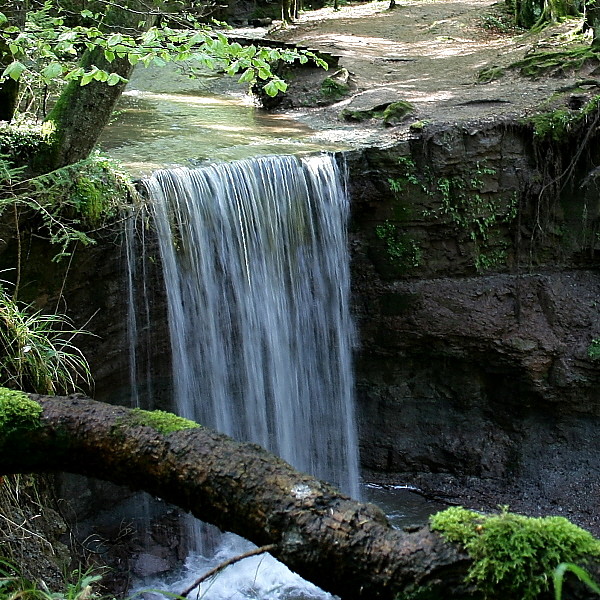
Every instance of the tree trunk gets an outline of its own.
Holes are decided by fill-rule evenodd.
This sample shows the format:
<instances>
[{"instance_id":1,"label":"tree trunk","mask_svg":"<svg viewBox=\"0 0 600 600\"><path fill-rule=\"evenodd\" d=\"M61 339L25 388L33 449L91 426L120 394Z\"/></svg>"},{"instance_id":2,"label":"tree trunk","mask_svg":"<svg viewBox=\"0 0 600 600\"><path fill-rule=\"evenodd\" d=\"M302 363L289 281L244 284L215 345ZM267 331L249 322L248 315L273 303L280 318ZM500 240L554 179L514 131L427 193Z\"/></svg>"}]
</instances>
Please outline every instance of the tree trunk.
<instances>
[{"instance_id":1,"label":"tree trunk","mask_svg":"<svg viewBox=\"0 0 600 600\"><path fill-rule=\"evenodd\" d=\"M392 599L402 592L429 585L434 596L446 599L464 597L461 581L470 562L467 556L426 528L413 533L404 533L390 528L383 513L376 506L355 502L325 483L297 472L286 463L256 445L236 442L225 436L205 428L187 429L164 435L148 426L139 425L139 419L130 410L77 397L55 398L31 396L43 406L42 428L0 437L0 473L67 471L96 477L150 492L223 529L237 533L260 545L275 543L278 547L271 553L308 580L344 598Z\"/></svg>"},{"instance_id":2,"label":"tree trunk","mask_svg":"<svg viewBox=\"0 0 600 600\"><path fill-rule=\"evenodd\" d=\"M592 44L592 48L600 52L600 0L594 0L592 1L588 1L585 8L586 12L585 22L588 27L592 29L593 37Z\"/></svg>"},{"instance_id":3,"label":"tree trunk","mask_svg":"<svg viewBox=\"0 0 600 600\"><path fill-rule=\"evenodd\" d=\"M372 505L359 503L341 494L329 485L296 471L285 462L256 445L236 442L226 436L205 428L183 429L165 435L150 426L148 418L128 409L73 396L63 398L31 395L42 407L41 424L15 430L10 428L13 413L0 420L0 473L66 471L100 478L146 491L193 513L196 517L243 536L259 545L276 544L272 554L305 578L344 599L390 600L409 597L412 592L420 591L419 598L433 600L481 598L462 581L471 561L460 549L426 527L410 533L392 529L380 509ZM577 598L592 598L592 594L584 593Z\"/></svg>"},{"instance_id":4,"label":"tree trunk","mask_svg":"<svg viewBox=\"0 0 600 600\"><path fill-rule=\"evenodd\" d=\"M19 83L9 78L0 84L0 121L11 121L17 108L19 91ZM0 0L0 10L8 19L5 25L12 26L23 27L25 20L25 10L22 1L8 0ZM8 45L4 40L0 39L0 74L13 60Z\"/></svg>"},{"instance_id":5,"label":"tree trunk","mask_svg":"<svg viewBox=\"0 0 600 600\"><path fill-rule=\"evenodd\" d=\"M282 20L286 23L293 23L292 14L292 0L282 0L281 6L282 10Z\"/></svg>"},{"instance_id":6,"label":"tree trunk","mask_svg":"<svg viewBox=\"0 0 600 600\"><path fill-rule=\"evenodd\" d=\"M46 123L52 123L54 132L49 145L36 153L34 168L39 173L49 172L87 158L96 145L104 128L108 123L118 100L125 88L126 82L111 86L99 81L94 80L82 87L78 81L70 82L60 96L57 102L46 119ZM139 31L150 28L156 20L156 15L145 12L148 8L143 0L128 0L123 8L117 3L107 11L103 21L103 28L110 32L127 31ZM127 57L117 57L111 62L106 60L103 49L95 48L84 53L79 66L87 70L94 66L101 70L117 74L126 79L130 78L133 68Z\"/></svg>"},{"instance_id":7,"label":"tree trunk","mask_svg":"<svg viewBox=\"0 0 600 600\"><path fill-rule=\"evenodd\" d=\"M110 87L105 83L94 80L82 87L78 80L69 83L46 119L53 124L54 131L51 143L36 154L34 168L38 173L48 172L87 158L97 143L102 132L109 120L117 102L125 87L125 82ZM116 73L125 78L129 77L133 68L127 58L116 58L111 64L106 60L102 49L95 49L85 53L80 65L87 70L94 65L101 69Z\"/></svg>"}]
</instances>

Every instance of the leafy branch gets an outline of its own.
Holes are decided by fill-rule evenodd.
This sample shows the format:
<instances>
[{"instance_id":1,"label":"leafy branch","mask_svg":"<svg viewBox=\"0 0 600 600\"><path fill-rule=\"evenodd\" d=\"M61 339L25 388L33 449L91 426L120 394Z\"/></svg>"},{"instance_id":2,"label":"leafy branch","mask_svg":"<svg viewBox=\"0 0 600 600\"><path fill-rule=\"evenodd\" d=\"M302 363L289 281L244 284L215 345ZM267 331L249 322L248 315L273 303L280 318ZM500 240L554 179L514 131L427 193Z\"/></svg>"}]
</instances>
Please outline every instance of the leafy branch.
<instances>
[{"instance_id":1,"label":"leafy branch","mask_svg":"<svg viewBox=\"0 0 600 600\"><path fill-rule=\"evenodd\" d=\"M298 61L303 64L311 60L326 69L326 63L312 52L303 50L265 48L231 42L226 35L192 19L186 29L174 29L166 25L146 27L146 20L138 22L139 32L125 28L121 31L109 30L103 25L105 15L84 10L79 14L80 20L94 20L94 25L68 26L62 10L51 1L47 0L39 10L29 12L24 26L13 25L4 13L0 13L0 47L5 46L10 51L10 60L0 76L0 82L9 78L18 81L26 77L46 85L61 81L78 81L83 87L93 81L103 82L112 87L127 80L116 72L93 65L87 69L74 63L84 50L100 50L109 65L117 59L126 59L133 65L137 64L162 66L171 61L193 61L212 69L221 69L231 76L239 75L239 81L251 84L261 80L267 82L264 89L268 95L274 96L288 87L272 70L272 65L282 61L288 63Z\"/></svg>"}]
</instances>

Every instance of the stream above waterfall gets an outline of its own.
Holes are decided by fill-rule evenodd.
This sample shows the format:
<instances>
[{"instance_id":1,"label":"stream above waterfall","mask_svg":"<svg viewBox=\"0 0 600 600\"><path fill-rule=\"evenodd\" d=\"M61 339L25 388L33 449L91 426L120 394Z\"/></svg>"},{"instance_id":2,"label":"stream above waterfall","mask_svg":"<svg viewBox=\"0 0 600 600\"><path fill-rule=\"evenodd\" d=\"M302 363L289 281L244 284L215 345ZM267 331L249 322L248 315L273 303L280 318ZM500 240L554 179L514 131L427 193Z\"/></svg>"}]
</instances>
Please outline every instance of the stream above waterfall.
<instances>
[{"instance_id":1,"label":"stream above waterfall","mask_svg":"<svg viewBox=\"0 0 600 600\"><path fill-rule=\"evenodd\" d=\"M122 162L129 171L138 176L166 166L181 165L192 166L217 161L235 160L257 156L277 154L304 154L345 149L342 143L329 143L306 125L286 115L270 113L257 107L247 92L247 87L236 83L233 79L206 73L197 78L189 78L182 64L166 68L150 67L136 69L125 92L121 98L113 121L105 128L100 143L102 150Z\"/></svg>"}]
</instances>

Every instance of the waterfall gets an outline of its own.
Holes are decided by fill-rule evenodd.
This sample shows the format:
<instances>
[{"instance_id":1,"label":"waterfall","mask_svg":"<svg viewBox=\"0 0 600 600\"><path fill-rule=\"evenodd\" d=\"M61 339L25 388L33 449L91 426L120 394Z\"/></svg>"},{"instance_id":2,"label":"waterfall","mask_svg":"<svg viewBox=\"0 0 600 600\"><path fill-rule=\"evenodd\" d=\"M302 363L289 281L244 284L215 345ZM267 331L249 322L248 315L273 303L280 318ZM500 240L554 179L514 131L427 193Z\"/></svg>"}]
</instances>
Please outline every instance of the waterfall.
<instances>
[{"instance_id":1,"label":"waterfall","mask_svg":"<svg viewBox=\"0 0 600 600\"><path fill-rule=\"evenodd\" d=\"M251 159L194 169L180 168L157 171L146 181L158 235L167 298L173 369L174 396L179 414L240 439L255 442L284 458L298 469L333 483L358 498L358 457L353 403L352 350L354 332L349 310L349 266L346 231L348 208L345 183L332 156L323 155L300 159L286 156Z\"/></svg>"}]
</instances>

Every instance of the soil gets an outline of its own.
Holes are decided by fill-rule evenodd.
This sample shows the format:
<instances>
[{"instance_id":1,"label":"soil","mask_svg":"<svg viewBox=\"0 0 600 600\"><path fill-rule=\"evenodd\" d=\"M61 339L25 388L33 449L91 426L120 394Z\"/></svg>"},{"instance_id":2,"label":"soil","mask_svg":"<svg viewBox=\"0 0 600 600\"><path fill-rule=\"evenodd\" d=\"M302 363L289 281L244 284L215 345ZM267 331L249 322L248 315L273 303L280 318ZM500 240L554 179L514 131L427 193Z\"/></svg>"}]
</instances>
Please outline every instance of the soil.
<instances>
[{"instance_id":1,"label":"soil","mask_svg":"<svg viewBox=\"0 0 600 600\"><path fill-rule=\"evenodd\" d=\"M500 116L521 117L538 110L558 91L573 89L584 80L591 88L600 84L596 79L600 74L597 65L590 65L575 73L560 73L537 79L526 78L513 71L508 71L497 80L484 84L478 82L478 75L482 69L499 67L503 69L535 51L542 51L574 43L572 34L582 23L573 20L532 33L512 27L503 3L481 0L466 2L450 0L401 0L392 11L387 0L344 6L337 12L330 8L303 13L293 25L270 31L266 37L304 45L339 57L339 66L325 73L314 70L298 70L292 77L290 88L291 105L298 107L320 103L319 87L324 77L341 76L348 70L351 94L333 105L296 111L296 115L318 129L330 130L329 137L338 138L366 145L403 136L410 125L416 121L455 122L493 120ZM400 126L384 130L380 123L349 124L340 117L340 112L366 93L377 95L374 103L409 101L416 109Z\"/></svg>"}]
</instances>

